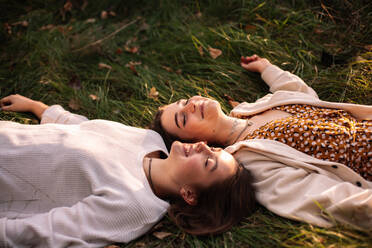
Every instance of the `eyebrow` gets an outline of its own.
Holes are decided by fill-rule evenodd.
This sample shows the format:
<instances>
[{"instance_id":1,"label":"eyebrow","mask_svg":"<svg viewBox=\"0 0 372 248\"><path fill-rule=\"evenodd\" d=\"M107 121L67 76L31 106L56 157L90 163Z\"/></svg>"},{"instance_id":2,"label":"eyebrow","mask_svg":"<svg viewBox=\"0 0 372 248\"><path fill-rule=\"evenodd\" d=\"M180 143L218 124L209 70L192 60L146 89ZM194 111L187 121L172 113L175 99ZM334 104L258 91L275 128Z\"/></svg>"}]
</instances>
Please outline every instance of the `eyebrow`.
<instances>
[{"instance_id":1,"label":"eyebrow","mask_svg":"<svg viewBox=\"0 0 372 248\"><path fill-rule=\"evenodd\" d=\"M212 172L218 168L218 157L216 157L216 163L215 164L210 171Z\"/></svg>"}]
</instances>

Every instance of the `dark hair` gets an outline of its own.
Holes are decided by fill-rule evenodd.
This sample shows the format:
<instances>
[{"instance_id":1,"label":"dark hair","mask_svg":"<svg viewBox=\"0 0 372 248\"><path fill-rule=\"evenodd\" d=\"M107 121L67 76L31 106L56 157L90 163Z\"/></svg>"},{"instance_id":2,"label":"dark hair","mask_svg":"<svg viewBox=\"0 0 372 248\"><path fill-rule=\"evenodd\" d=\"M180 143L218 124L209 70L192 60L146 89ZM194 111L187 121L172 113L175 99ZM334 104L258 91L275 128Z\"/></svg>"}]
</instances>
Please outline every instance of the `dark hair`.
<instances>
[{"instance_id":1,"label":"dark hair","mask_svg":"<svg viewBox=\"0 0 372 248\"><path fill-rule=\"evenodd\" d=\"M168 211L170 218L182 229L188 233L198 235L217 234L225 231L245 217L253 213L256 208L255 190L252 184L253 179L251 173L240 164L235 175L202 191L198 192L198 201L195 206L189 205L181 198L173 201Z\"/></svg>"},{"instance_id":2,"label":"dark hair","mask_svg":"<svg viewBox=\"0 0 372 248\"><path fill-rule=\"evenodd\" d=\"M172 143L177 140L186 143L193 143L197 141L202 141L200 140L193 140L181 139L180 137L173 135L165 130L161 122L161 118L164 111L165 110L161 107L157 112L151 124L150 125L150 129L151 129L159 133L163 139L168 151L170 151ZM223 145L218 143L214 143L208 142L209 147L210 146L217 147L223 147Z\"/></svg>"},{"instance_id":3,"label":"dark hair","mask_svg":"<svg viewBox=\"0 0 372 248\"><path fill-rule=\"evenodd\" d=\"M161 117L163 113L164 109L160 108L159 109L155 115L153 122L150 125L150 129L151 129L159 133L163 139L168 151L170 151L172 143L177 140L180 140L180 138L176 136L171 134L164 129L161 122ZM193 142L188 140L187 141L183 140L182 140L180 141L187 142Z\"/></svg>"}]
</instances>

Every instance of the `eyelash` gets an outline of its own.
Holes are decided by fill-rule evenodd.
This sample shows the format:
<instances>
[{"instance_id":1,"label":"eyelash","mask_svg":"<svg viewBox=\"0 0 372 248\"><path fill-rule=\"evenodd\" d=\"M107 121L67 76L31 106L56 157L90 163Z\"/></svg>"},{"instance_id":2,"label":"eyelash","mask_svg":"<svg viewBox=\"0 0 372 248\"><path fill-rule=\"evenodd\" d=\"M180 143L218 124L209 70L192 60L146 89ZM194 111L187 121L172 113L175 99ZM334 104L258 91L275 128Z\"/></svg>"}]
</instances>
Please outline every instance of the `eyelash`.
<instances>
[{"instance_id":1,"label":"eyelash","mask_svg":"<svg viewBox=\"0 0 372 248\"><path fill-rule=\"evenodd\" d=\"M186 122L186 116L187 115L183 114L183 126L185 126ZM188 104L189 100L188 98L185 102L184 106L186 106Z\"/></svg>"}]
</instances>

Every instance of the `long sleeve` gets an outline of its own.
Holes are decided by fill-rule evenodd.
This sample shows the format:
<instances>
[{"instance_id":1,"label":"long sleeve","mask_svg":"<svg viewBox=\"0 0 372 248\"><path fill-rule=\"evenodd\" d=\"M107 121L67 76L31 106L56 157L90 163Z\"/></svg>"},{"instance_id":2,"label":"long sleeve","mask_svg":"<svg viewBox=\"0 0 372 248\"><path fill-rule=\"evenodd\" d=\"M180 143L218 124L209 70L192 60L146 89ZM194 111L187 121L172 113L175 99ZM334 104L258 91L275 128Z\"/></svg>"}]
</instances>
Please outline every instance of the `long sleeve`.
<instances>
[{"instance_id":1,"label":"long sleeve","mask_svg":"<svg viewBox=\"0 0 372 248\"><path fill-rule=\"evenodd\" d=\"M225 149L234 154L234 157L253 173L254 179L254 185L257 191L256 195L259 202L269 210L283 217L306 222L312 224L325 227L333 226L336 222L350 225L356 228L372 231L372 183L366 181L347 167L341 164L319 160L298 151L278 142L267 140L253 140L241 142Z\"/></svg>"},{"instance_id":2,"label":"long sleeve","mask_svg":"<svg viewBox=\"0 0 372 248\"><path fill-rule=\"evenodd\" d=\"M0 218L0 247L99 247L116 242L127 242L143 234L151 228L162 216L159 213L158 218L151 221L139 219L137 212L141 210L129 201L127 205L104 196L91 195L70 207L63 207L55 208L46 213L37 214L27 218L17 219Z\"/></svg>"},{"instance_id":3,"label":"long sleeve","mask_svg":"<svg viewBox=\"0 0 372 248\"><path fill-rule=\"evenodd\" d=\"M270 65L262 72L261 77L270 88L270 91L273 93L280 90L291 91L296 91L306 93L318 98L317 93L310 87L299 77L287 71L285 71L274 65Z\"/></svg>"},{"instance_id":4,"label":"long sleeve","mask_svg":"<svg viewBox=\"0 0 372 248\"><path fill-rule=\"evenodd\" d=\"M42 115L41 120L41 124L51 123L68 124L80 124L81 122L88 121L86 117L72 113L63 109L60 105L52 105L46 109Z\"/></svg>"}]
</instances>

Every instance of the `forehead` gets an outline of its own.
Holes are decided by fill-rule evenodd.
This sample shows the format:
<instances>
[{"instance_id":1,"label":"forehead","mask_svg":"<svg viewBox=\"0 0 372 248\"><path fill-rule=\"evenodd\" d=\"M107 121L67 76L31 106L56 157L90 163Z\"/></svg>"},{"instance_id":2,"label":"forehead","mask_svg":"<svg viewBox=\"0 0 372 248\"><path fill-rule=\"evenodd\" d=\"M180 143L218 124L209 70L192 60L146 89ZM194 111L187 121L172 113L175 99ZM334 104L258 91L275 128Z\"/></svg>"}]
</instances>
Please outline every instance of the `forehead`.
<instances>
[{"instance_id":1,"label":"forehead","mask_svg":"<svg viewBox=\"0 0 372 248\"><path fill-rule=\"evenodd\" d=\"M177 127L175 121L175 115L178 110L182 107L179 99L179 101L173 103L165 106L162 108L163 112L161 116L161 120L160 120L163 127L166 131L173 133L174 131Z\"/></svg>"}]
</instances>

